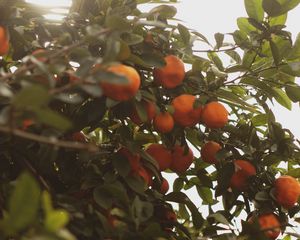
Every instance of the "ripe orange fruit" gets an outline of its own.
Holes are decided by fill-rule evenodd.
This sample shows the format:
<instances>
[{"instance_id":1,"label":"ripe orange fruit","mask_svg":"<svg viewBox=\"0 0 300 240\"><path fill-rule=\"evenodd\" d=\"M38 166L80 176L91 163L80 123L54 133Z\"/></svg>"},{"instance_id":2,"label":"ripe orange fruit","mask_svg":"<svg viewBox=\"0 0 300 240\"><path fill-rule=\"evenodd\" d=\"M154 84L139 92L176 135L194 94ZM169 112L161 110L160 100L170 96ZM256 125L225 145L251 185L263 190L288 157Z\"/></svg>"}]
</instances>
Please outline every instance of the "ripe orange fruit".
<instances>
[{"instance_id":1,"label":"ripe orange fruit","mask_svg":"<svg viewBox=\"0 0 300 240\"><path fill-rule=\"evenodd\" d=\"M147 186L150 186L152 183L152 178L151 176L144 167L139 167L138 172L137 170L137 175L141 177L143 179Z\"/></svg>"},{"instance_id":2,"label":"ripe orange fruit","mask_svg":"<svg viewBox=\"0 0 300 240\"><path fill-rule=\"evenodd\" d=\"M166 209L165 214L165 218L168 222L172 222L173 223L177 221L177 217L174 211L169 209Z\"/></svg>"},{"instance_id":3,"label":"ripe orange fruit","mask_svg":"<svg viewBox=\"0 0 300 240\"><path fill-rule=\"evenodd\" d=\"M161 133L166 133L171 132L174 126L174 120L171 114L167 112L160 112L154 119L153 125L156 130Z\"/></svg>"},{"instance_id":4,"label":"ripe orange fruit","mask_svg":"<svg viewBox=\"0 0 300 240\"><path fill-rule=\"evenodd\" d=\"M164 178L163 177L162 182L160 188L160 193L165 194L167 193L169 189L169 185L168 181Z\"/></svg>"},{"instance_id":5,"label":"ripe orange fruit","mask_svg":"<svg viewBox=\"0 0 300 240\"><path fill-rule=\"evenodd\" d=\"M266 213L258 216L257 219L260 226L261 231L263 231L266 237L270 239L275 239L280 235L281 231L280 227L281 225L279 221L278 216L272 213ZM248 221L248 222L253 223L254 221L254 217L250 217Z\"/></svg>"},{"instance_id":6,"label":"ripe orange fruit","mask_svg":"<svg viewBox=\"0 0 300 240\"><path fill-rule=\"evenodd\" d=\"M81 132L76 132L72 134L71 137L72 140L78 142L86 142L86 139L83 133Z\"/></svg>"},{"instance_id":7,"label":"ripe orange fruit","mask_svg":"<svg viewBox=\"0 0 300 240\"><path fill-rule=\"evenodd\" d=\"M225 126L227 124L228 120L228 112L224 106L221 103L217 102L210 102L204 106L202 113L202 120L205 125L210 128L221 128Z\"/></svg>"},{"instance_id":8,"label":"ripe orange fruit","mask_svg":"<svg viewBox=\"0 0 300 240\"><path fill-rule=\"evenodd\" d=\"M248 186L248 178L256 174L256 170L254 166L248 161L244 160L236 160L234 161L235 171L231 178L230 183L230 187L237 190L242 191L246 190Z\"/></svg>"},{"instance_id":9,"label":"ripe orange fruit","mask_svg":"<svg viewBox=\"0 0 300 240\"><path fill-rule=\"evenodd\" d=\"M45 55L46 50L44 49L36 49L38 50L34 50L32 53L32 54L38 61L42 62L46 62L48 60L46 56Z\"/></svg>"},{"instance_id":10,"label":"ripe orange fruit","mask_svg":"<svg viewBox=\"0 0 300 240\"><path fill-rule=\"evenodd\" d=\"M275 188L274 194L276 199L277 203L287 209L292 208L297 202L300 196L300 183L294 178L290 176L282 176L275 180L274 186Z\"/></svg>"},{"instance_id":11,"label":"ripe orange fruit","mask_svg":"<svg viewBox=\"0 0 300 240\"><path fill-rule=\"evenodd\" d=\"M163 171L169 168L171 164L172 160L172 154L164 145L160 144L152 144L147 148L146 152L158 163L159 169L161 171Z\"/></svg>"},{"instance_id":12,"label":"ripe orange fruit","mask_svg":"<svg viewBox=\"0 0 300 240\"><path fill-rule=\"evenodd\" d=\"M34 124L34 121L31 119L24 119L22 123L22 130L26 131L30 126Z\"/></svg>"},{"instance_id":13,"label":"ripe orange fruit","mask_svg":"<svg viewBox=\"0 0 300 240\"><path fill-rule=\"evenodd\" d=\"M108 68L107 71L126 78L129 81L125 83L116 83L105 81L103 81L99 84L102 88L104 95L114 100L119 101L126 101L134 97L138 90L141 82L140 77L137 71L132 67L121 64L117 65L115 65Z\"/></svg>"},{"instance_id":14,"label":"ripe orange fruit","mask_svg":"<svg viewBox=\"0 0 300 240\"><path fill-rule=\"evenodd\" d=\"M140 155L138 154L134 154L126 148L122 147L118 152L118 153L127 158L127 159L129 163L131 168L131 172L133 173L137 173L139 170L141 166L140 161ZM143 171L142 169L141 171Z\"/></svg>"},{"instance_id":15,"label":"ripe orange fruit","mask_svg":"<svg viewBox=\"0 0 300 240\"><path fill-rule=\"evenodd\" d=\"M221 150L221 145L216 142L212 141L208 141L210 142L205 143L203 147L201 149L201 156L203 161L212 164L216 164L217 162L216 155L219 150Z\"/></svg>"},{"instance_id":16,"label":"ripe orange fruit","mask_svg":"<svg viewBox=\"0 0 300 240\"><path fill-rule=\"evenodd\" d=\"M142 101L142 104L145 110L147 115L147 119L146 121L142 121L138 113L136 108L134 106L133 108L130 115L130 118L135 124L140 125L145 122L151 122L154 117L155 117L156 113L156 107L154 103L146 101Z\"/></svg>"},{"instance_id":17,"label":"ripe orange fruit","mask_svg":"<svg viewBox=\"0 0 300 240\"><path fill-rule=\"evenodd\" d=\"M183 62L177 57L173 55L169 55L164 58L166 65L163 67L154 69L153 76L154 74L154 82L159 85L161 85L165 88L169 89L174 88L181 84L184 79L185 75L185 68Z\"/></svg>"},{"instance_id":18,"label":"ripe orange fruit","mask_svg":"<svg viewBox=\"0 0 300 240\"><path fill-rule=\"evenodd\" d=\"M191 149L189 148L186 154L185 150L185 146L175 145L173 149L172 156L172 160L170 168L173 171L179 174L183 173L189 168L192 163L194 159L193 153Z\"/></svg>"},{"instance_id":19,"label":"ripe orange fruit","mask_svg":"<svg viewBox=\"0 0 300 240\"><path fill-rule=\"evenodd\" d=\"M6 55L8 53L9 49L9 37L7 32L5 28L1 26L0 27L0 56Z\"/></svg>"},{"instance_id":20,"label":"ripe orange fruit","mask_svg":"<svg viewBox=\"0 0 300 240\"><path fill-rule=\"evenodd\" d=\"M184 127L188 127L193 126L199 122L200 122L201 118L202 107L200 107L194 108L194 104L196 100L196 96L185 94L183 94L173 99L172 104L174 111L173 116L176 123Z\"/></svg>"}]
</instances>

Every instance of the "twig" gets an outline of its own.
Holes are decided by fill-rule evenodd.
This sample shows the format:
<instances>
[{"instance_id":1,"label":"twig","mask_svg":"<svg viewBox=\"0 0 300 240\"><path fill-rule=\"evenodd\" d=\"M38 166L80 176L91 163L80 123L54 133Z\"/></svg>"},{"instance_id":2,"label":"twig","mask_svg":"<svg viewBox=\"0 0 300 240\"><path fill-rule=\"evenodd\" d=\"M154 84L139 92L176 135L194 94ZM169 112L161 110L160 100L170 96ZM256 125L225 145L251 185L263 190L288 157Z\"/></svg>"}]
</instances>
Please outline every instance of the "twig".
<instances>
[{"instance_id":1,"label":"twig","mask_svg":"<svg viewBox=\"0 0 300 240\"><path fill-rule=\"evenodd\" d=\"M47 144L59 147L74 149L82 150L86 150L92 152L96 152L98 151L98 147L96 145L87 143L81 143L77 142L67 141L60 140L55 137L48 137L35 134L27 132L17 129L11 129L10 127L0 126L0 132L4 132L7 133L26 139L32 140L38 142Z\"/></svg>"},{"instance_id":2,"label":"twig","mask_svg":"<svg viewBox=\"0 0 300 240\"><path fill-rule=\"evenodd\" d=\"M212 52L223 52L230 51L234 50L238 48L238 46L233 46L235 47L225 49L221 49L211 50L207 49L209 50L193 50L193 52L195 52L202 53L202 52L204 53L209 52L207 53Z\"/></svg>"},{"instance_id":3,"label":"twig","mask_svg":"<svg viewBox=\"0 0 300 240\"><path fill-rule=\"evenodd\" d=\"M17 69L15 72L6 74L4 76L0 77L0 81L5 81L10 78L17 75L22 74L29 70L31 70L36 67L37 64L35 62L31 62L30 64L27 63ZM44 58L48 59L47 60L58 57L74 48L78 47L86 42L88 40L85 38L80 41L79 41L61 49L61 50L55 52ZM104 29L100 31L94 36L98 36L109 33L112 30L108 29Z\"/></svg>"}]
</instances>

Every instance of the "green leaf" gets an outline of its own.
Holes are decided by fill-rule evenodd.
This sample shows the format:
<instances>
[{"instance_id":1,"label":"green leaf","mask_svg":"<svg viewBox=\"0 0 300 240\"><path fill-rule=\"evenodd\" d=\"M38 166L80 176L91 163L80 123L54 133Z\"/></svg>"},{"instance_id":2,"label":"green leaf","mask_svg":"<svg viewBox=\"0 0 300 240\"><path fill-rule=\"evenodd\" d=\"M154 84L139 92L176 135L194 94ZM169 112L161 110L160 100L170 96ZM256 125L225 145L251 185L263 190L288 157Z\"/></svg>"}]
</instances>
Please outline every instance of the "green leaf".
<instances>
[{"instance_id":1,"label":"green leaf","mask_svg":"<svg viewBox=\"0 0 300 240\"><path fill-rule=\"evenodd\" d=\"M264 10L269 16L273 17L281 15L281 6L278 2L277 0L263 0L263 4L262 5Z\"/></svg>"},{"instance_id":2,"label":"green leaf","mask_svg":"<svg viewBox=\"0 0 300 240\"><path fill-rule=\"evenodd\" d=\"M248 15L249 17L254 19L258 21L258 22L262 22L264 17L264 11L262 5L262 0L244 0L245 7Z\"/></svg>"},{"instance_id":3,"label":"green leaf","mask_svg":"<svg viewBox=\"0 0 300 240\"><path fill-rule=\"evenodd\" d=\"M180 35L185 45L189 46L190 42L190 38L191 38L189 31L186 27L180 24L178 24L177 28L178 28Z\"/></svg>"},{"instance_id":4,"label":"green leaf","mask_svg":"<svg viewBox=\"0 0 300 240\"><path fill-rule=\"evenodd\" d=\"M246 51L243 57L242 64L243 66L247 68L251 68L251 67L254 62L257 55L258 54L254 51L251 50L247 51Z\"/></svg>"},{"instance_id":5,"label":"green leaf","mask_svg":"<svg viewBox=\"0 0 300 240\"><path fill-rule=\"evenodd\" d=\"M46 109L34 109L34 112L39 122L43 123L47 125L61 130L65 130L70 129L72 125L70 121L60 114L50 109L44 108Z\"/></svg>"},{"instance_id":6,"label":"green leaf","mask_svg":"<svg viewBox=\"0 0 300 240\"><path fill-rule=\"evenodd\" d=\"M297 36L296 40L294 44L288 57L288 60L295 60L299 58L300 58L300 32Z\"/></svg>"},{"instance_id":7,"label":"green leaf","mask_svg":"<svg viewBox=\"0 0 300 240\"><path fill-rule=\"evenodd\" d=\"M21 90L15 97L13 101L13 105L17 108L25 109L29 109L44 106L48 104L50 98L48 93L46 89L44 87L37 85L31 85L33 86L26 87Z\"/></svg>"},{"instance_id":8,"label":"green leaf","mask_svg":"<svg viewBox=\"0 0 300 240\"><path fill-rule=\"evenodd\" d=\"M248 18L243 17L239 17L237 20L237 24L239 28L242 32L247 33L248 35L252 32L257 30L254 26L249 23Z\"/></svg>"},{"instance_id":9,"label":"green leaf","mask_svg":"<svg viewBox=\"0 0 300 240\"><path fill-rule=\"evenodd\" d=\"M130 25L131 26L128 20L127 19L120 16L114 15L108 15L105 22L106 27L107 27L114 30L118 30L127 31L125 30L130 29Z\"/></svg>"},{"instance_id":10,"label":"green leaf","mask_svg":"<svg viewBox=\"0 0 300 240\"><path fill-rule=\"evenodd\" d=\"M271 50L275 65L278 66L281 60L282 60L280 55L279 52L279 51L275 43L271 40L269 41L271 49Z\"/></svg>"},{"instance_id":11,"label":"green leaf","mask_svg":"<svg viewBox=\"0 0 300 240\"><path fill-rule=\"evenodd\" d=\"M288 109L291 110L292 106L291 101L284 91L281 89L277 88L273 88L273 90L277 93L274 96L274 97L279 104Z\"/></svg>"},{"instance_id":12,"label":"green leaf","mask_svg":"<svg viewBox=\"0 0 300 240\"><path fill-rule=\"evenodd\" d=\"M218 33L217 32L214 36L216 41L216 49L220 49L218 48L222 47L224 39L224 34Z\"/></svg>"},{"instance_id":13,"label":"green leaf","mask_svg":"<svg viewBox=\"0 0 300 240\"><path fill-rule=\"evenodd\" d=\"M156 7L151 10L150 10L149 14L157 14L164 18L172 18L176 15L177 11L177 9L173 6L165 5L161 5L157 7Z\"/></svg>"},{"instance_id":14,"label":"green leaf","mask_svg":"<svg viewBox=\"0 0 300 240\"><path fill-rule=\"evenodd\" d=\"M270 17L270 18L269 22L270 26L283 25L286 23L287 18L287 14L285 14L275 17Z\"/></svg>"},{"instance_id":15,"label":"green leaf","mask_svg":"<svg viewBox=\"0 0 300 240\"><path fill-rule=\"evenodd\" d=\"M251 119L253 125L257 127L258 126L262 126L266 124L267 124L268 120L268 115L266 114L259 114L255 116Z\"/></svg>"},{"instance_id":16,"label":"green leaf","mask_svg":"<svg viewBox=\"0 0 300 240\"><path fill-rule=\"evenodd\" d=\"M199 211L192 201L187 197L187 195L182 192L173 192L166 195L165 200L168 201L174 202L181 203L185 204L189 209L191 211L194 227L198 229L201 228L204 222L204 220L202 216L199 212Z\"/></svg>"},{"instance_id":17,"label":"green leaf","mask_svg":"<svg viewBox=\"0 0 300 240\"><path fill-rule=\"evenodd\" d=\"M46 215L45 223L45 227L48 231L53 232L55 232L64 227L69 221L69 216L67 211L63 210L53 210Z\"/></svg>"},{"instance_id":18,"label":"green leaf","mask_svg":"<svg viewBox=\"0 0 300 240\"><path fill-rule=\"evenodd\" d=\"M213 63L217 66L219 70L223 71L224 69L223 64L221 60L218 55L214 52L208 52L208 54L207 54L210 60L214 62Z\"/></svg>"},{"instance_id":19,"label":"green leaf","mask_svg":"<svg viewBox=\"0 0 300 240\"><path fill-rule=\"evenodd\" d=\"M162 55L155 52L151 52L153 53L145 53L141 55L141 59L143 59L143 62L149 66L152 67L160 68L165 66L166 64L166 63L163 56Z\"/></svg>"},{"instance_id":20,"label":"green leaf","mask_svg":"<svg viewBox=\"0 0 300 240\"><path fill-rule=\"evenodd\" d=\"M296 169L292 169L287 172L286 175L291 176L295 178L300 178L300 168L294 168Z\"/></svg>"},{"instance_id":21,"label":"green leaf","mask_svg":"<svg viewBox=\"0 0 300 240\"><path fill-rule=\"evenodd\" d=\"M10 198L9 203L8 228L14 233L17 231L25 229L27 227L35 221L37 216L37 212L39 208L40 194L40 189L38 185L31 175L27 173L23 173L17 180L16 186Z\"/></svg>"},{"instance_id":22,"label":"green leaf","mask_svg":"<svg viewBox=\"0 0 300 240\"><path fill-rule=\"evenodd\" d=\"M263 9L267 12L269 16L274 17L279 16L286 13L296 7L300 2L300 0L263 0Z\"/></svg>"},{"instance_id":23,"label":"green leaf","mask_svg":"<svg viewBox=\"0 0 300 240\"><path fill-rule=\"evenodd\" d=\"M212 192L210 188L206 187L201 187L197 186L197 191L199 195L203 201L203 204L206 205L210 205L214 203Z\"/></svg>"},{"instance_id":24,"label":"green leaf","mask_svg":"<svg viewBox=\"0 0 300 240\"><path fill-rule=\"evenodd\" d=\"M210 218L216 219L214 220L218 223L221 223L225 225L230 226L230 224L226 218L225 217L225 216L220 213L213 213L215 214L211 214L207 217Z\"/></svg>"},{"instance_id":25,"label":"green leaf","mask_svg":"<svg viewBox=\"0 0 300 240\"><path fill-rule=\"evenodd\" d=\"M287 86L285 87L285 91L287 95L291 100L291 101L296 102L300 102L300 86L296 85L294 86Z\"/></svg>"}]
</instances>

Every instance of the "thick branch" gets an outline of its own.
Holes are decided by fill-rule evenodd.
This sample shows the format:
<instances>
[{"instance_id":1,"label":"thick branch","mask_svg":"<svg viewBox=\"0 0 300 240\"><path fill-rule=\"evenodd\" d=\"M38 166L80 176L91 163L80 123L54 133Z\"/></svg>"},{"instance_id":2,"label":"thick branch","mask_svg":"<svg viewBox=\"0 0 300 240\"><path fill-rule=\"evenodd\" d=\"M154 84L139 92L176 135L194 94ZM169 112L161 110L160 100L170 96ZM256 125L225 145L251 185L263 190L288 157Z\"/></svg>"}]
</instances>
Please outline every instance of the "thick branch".
<instances>
[{"instance_id":1,"label":"thick branch","mask_svg":"<svg viewBox=\"0 0 300 240\"><path fill-rule=\"evenodd\" d=\"M76 142L66 141L60 140L55 137L48 137L35 134L27 132L17 129L11 129L10 127L0 126L0 132L8 133L21 138L27 139L41 143L43 143L59 147L66 148L81 150L86 150L91 152L95 152L99 151L97 146L93 144Z\"/></svg>"}]
</instances>

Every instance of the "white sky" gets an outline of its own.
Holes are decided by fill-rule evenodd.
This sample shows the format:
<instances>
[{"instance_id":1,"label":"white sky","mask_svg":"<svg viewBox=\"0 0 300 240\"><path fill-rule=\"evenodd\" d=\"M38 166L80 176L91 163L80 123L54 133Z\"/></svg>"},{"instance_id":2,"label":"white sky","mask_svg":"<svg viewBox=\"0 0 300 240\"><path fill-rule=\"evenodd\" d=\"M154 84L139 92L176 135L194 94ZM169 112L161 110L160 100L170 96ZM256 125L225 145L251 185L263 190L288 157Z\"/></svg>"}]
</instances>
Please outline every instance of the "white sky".
<instances>
[{"instance_id":1,"label":"white sky","mask_svg":"<svg viewBox=\"0 0 300 240\"><path fill-rule=\"evenodd\" d=\"M176 18L184 21L183 24L188 27L194 29L203 34L212 42L214 41L214 34L218 32L223 33L230 33L237 29L236 20L239 17L248 17L244 8L244 0L183 0L181 2L174 5L178 11ZM300 129L299 125L300 121L300 112L299 105L294 104L292 111L290 111L276 104L273 109L277 119L283 126L290 129L296 137L300 139ZM293 33L294 40L300 30L299 20L300 14L300 5L289 14L287 24L287 30ZM49 1L39 0L26 0L29 2L41 4L45 6L54 7L58 6L63 7L70 6L71 0L53 0ZM201 202L195 189L191 189L187 193L196 205L199 206ZM166 174L171 186L176 176L176 174ZM144 10L149 9L149 3L146 6L142 8ZM207 211L206 206L203 210L203 214L206 215ZM52 15L52 19L56 17Z\"/></svg>"}]
</instances>

